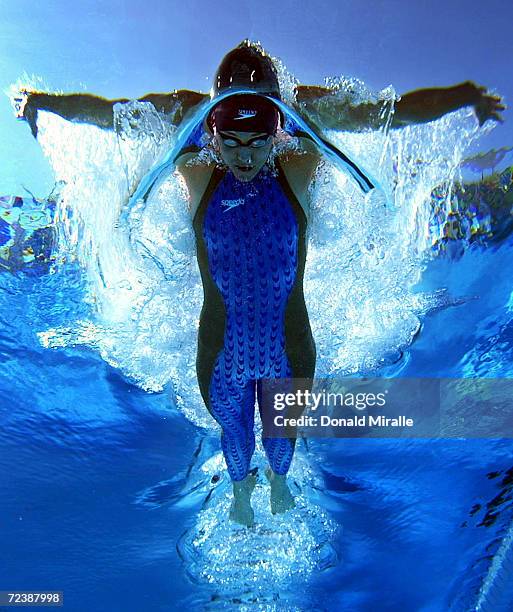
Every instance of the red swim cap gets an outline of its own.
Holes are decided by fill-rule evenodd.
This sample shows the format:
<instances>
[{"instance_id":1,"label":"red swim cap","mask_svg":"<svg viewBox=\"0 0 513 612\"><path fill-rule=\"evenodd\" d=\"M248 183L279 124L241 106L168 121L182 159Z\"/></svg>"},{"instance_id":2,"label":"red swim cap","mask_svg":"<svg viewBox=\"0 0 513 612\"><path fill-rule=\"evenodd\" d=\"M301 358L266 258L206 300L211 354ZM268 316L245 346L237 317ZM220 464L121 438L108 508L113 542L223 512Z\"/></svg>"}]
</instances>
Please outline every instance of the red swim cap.
<instances>
[{"instance_id":1,"label":"red swim cap","mask_svg":"<svg viewBox=\"0 0 513 612\"><path fill-rule=\"evenodd\" d=\"M226 131L259 132L274 135L278 127L280 115L276 106L265 97L251 94L238 94L225 99L213 108L207 120L207 124L211 131Z\"/></svg>"}]
</instances>

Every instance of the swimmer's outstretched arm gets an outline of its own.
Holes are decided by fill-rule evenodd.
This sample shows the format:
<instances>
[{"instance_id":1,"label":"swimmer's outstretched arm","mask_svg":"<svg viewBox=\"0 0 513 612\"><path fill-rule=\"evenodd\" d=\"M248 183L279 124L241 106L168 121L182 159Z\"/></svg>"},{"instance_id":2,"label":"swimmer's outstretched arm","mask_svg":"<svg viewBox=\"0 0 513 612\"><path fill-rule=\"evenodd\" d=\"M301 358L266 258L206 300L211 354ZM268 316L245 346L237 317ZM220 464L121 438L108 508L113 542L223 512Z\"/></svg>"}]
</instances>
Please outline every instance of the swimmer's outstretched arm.
<instances>
[{"instance_id":1,"label":"swimmer's outstretched arm","mask_svg":"<svg viewBox=\"0 0 513 612\"><path fill-rule=\"evenodd\" d=\"M69 121L92 124L105 129L114 129L114 117L113 108L116 103L124 103L130 101L126 98L111 100L89 94L53 94L41 92L25 92L20 92L20 98L16 98L14 102L18 117L25 120L29 123L33 135L37 138L37 119L38 109L54 113ZM170 93L158 94L148 94L138 100L145 102L150 102L155 106L156 110L166 115L172 124L178 125L190 110L205 99L208 95L188 90L179 90Z\"/></svg>"},{"instance_id":2,"label":"swimmer's outstretched arm","mask_svg":"<svg viewBox=\"0 0 513 612\"><path fill-rule=\"evenodd\" d=\"M391 126L395 128L432 121L461 108L472 106L480 125L489 119L502 122L503 120L500 114L505 108L500 97L489 94L486 88L469 81L451 87L423 89L413 91L405 94L396 101ZM361 131L371 129L378 129L384 125L386 118L383 114L384 103L366 103L354 106L345 99L337 96L337 92L324 87L312 86L297 86L297 100L298 110L304 113L320 127L348 131Z\"/></svg>"},{"instance_id":3,"label":"swimmer's outstretched arm","mask_svg":"<svg viewBox=\"0 0 513 612\"><path fill-rule=\"evenodd\" d=\"M469 80L458 85L445 88L435 88L415 90L402 96L396 103L392 127L400 127L413 124L428 122L439 118L448 113L467 107L472 106L481 127L489 118L499 122L504 122L500 112L506 108L502 101L501 97L489 94L486 87L479 86Z\"/></svg>"}]
</instances>

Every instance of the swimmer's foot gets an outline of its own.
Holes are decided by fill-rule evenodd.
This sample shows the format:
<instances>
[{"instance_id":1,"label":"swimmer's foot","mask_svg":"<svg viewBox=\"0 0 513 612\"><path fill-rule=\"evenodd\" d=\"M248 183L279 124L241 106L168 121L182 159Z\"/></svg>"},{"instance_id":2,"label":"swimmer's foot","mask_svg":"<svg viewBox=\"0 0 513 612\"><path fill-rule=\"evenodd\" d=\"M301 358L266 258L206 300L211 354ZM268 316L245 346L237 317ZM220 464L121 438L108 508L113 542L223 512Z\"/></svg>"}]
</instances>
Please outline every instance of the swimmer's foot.
<instances>
[{"instance_id":1,"label":"swimmer's foot","mask_svg":"<svg viewBox=\"0 0 513 612\"><path fill-rule=\"evenodd\" d=\"M234 498L231 505L229 515L231 520L245 526L250 527L254 525L254 512L250 503L251 495L256 484L257 477L255 473L251 473L242 480L233 482L233 490Z\"/></svg>"},{"instance_id":2,"label":"swimmer's foot","mask_svg":"<svg viewBox=\"0 0 513 612\"><path fill-rule=\"evenodd\" d=\"M271 486L271 490L270 501L272 514L281 514L295 507L296 504L287 484L285 475L279 475L275 473L269 468L266 469L266 474Z\"/></svg>"}]
</instances>

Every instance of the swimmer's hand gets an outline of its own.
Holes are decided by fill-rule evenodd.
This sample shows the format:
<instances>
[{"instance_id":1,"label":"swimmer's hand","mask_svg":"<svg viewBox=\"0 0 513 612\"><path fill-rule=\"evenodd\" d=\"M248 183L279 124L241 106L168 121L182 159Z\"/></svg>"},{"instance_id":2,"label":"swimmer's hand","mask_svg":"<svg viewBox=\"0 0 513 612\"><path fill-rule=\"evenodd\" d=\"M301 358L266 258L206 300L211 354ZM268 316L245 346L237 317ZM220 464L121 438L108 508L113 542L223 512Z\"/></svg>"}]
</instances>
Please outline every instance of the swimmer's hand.
<instances>
[{"instance_id":1,"label":"swimmer's hand","mask_svg":"<svg viewBox=\"0 0 513 612\"><path fill-rule=\"evenodd\" d=\"M20 90L11 97L10 101L14 111L15 117L22 120L24 119L24 110L28 100L29 92L26 90Z\"/></svg>"},{"instance_id":2,"label":"swimmer's hand","mask_svg":"<svg viewBox=\"0 0 513 612\"><path fill-rule=\"evenodd\" d=\"M27 121L35 138L37 137L37 107L33 104L30 103L30 96L36 92L23 89L18 92L11 98L11 102L15 115L16 119Z\"/></svg>"},{"instance_id":3,"label":"swimmer's hand","mask_svg":"<svg viewBox=\"0 0 513 612\"><path fill-rule=\"evenodd\" d=\"M471 104L474 108L474 111L481 127L489 118L502 123L505 121L500 113L506 109L501 97L489 93L486 87L477 85L471 81L467 81L461 86L465 89Z\"/></svg>"}]
</instances>

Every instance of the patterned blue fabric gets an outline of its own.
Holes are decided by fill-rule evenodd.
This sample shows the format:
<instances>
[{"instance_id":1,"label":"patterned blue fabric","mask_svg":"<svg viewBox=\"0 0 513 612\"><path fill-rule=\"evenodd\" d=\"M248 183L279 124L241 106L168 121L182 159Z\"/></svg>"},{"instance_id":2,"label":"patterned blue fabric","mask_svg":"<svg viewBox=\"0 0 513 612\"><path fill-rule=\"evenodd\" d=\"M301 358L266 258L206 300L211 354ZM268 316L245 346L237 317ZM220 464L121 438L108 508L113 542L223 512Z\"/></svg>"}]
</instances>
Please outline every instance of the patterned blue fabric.
<instances>
[{"instance_id":1,"label":"patterned blue fabric","mask_svg":"<svg viewBox=\"0 0 513 612\"><path fill-rule=\"evenodd\" d=\"M255 390L261 414L266 408L262 403L260 378L292 378L292 372L285 350L284 319L287 300L295 281L297 266L298 227L294 212L278 181L266 167L249 183L239 182L229 170L219 184L208 205L204 220L203 235L207 249L210 273L222 295L226 311L224 346L216 358L209 388L209 400L211 412L222 428L222 448L232 480L242 480L247 475L255 446L254 427ZM288 471L294 451L294 439L264 439L263 443L270 465L275 473L284 474Z\"/></svg>"}]
</instances>

